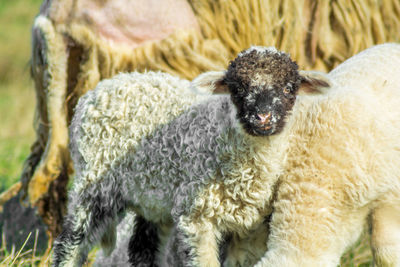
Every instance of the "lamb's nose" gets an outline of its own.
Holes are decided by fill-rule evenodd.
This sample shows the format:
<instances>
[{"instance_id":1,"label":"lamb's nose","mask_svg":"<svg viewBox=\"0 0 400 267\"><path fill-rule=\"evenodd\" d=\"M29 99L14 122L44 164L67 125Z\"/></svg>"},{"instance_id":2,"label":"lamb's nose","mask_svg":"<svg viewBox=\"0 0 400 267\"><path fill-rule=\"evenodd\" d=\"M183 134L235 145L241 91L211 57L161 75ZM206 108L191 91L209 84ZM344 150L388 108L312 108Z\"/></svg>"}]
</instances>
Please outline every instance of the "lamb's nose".
<instances>
[{"instance_id":1,"label":"lamb's nose","mask_svg":"<svg viewBox=\"0 0 400 267\"><path fill-rule=\"evenodd\" d=\"M259 119L261 123L265 124L265 123L269 122L269 121L271 117L271 112L270 112L266 114L257 114L257 116Z\"/></svg>"}]
</instances>

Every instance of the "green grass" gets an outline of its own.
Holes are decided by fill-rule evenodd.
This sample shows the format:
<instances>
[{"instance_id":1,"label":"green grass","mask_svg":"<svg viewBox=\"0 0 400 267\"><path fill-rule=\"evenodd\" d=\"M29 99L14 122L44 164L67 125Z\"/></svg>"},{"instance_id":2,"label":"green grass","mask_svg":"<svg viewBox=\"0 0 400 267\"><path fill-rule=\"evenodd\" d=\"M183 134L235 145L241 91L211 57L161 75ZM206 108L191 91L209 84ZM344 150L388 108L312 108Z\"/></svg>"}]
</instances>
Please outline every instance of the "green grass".
<instances>
[{"instance_id":1,"label":"green grass","mask_svg":"<svg viewBox=\"0 0 400 267\"><path fill-rule=\"evenodd\" d=\"M36 252L36 246L38 238L38 233L37 231L34 233L30 233L27 237L24 244L20 248L12 247L10 251L7 248L4 236L2 236L2 245L0 248L0 267L7 266L40 266L42 267L51 265L51 253L46 255L38 255ZM95 260L95 257L98 250L96 246L88 255L87 263L83 266L91 266ZM35 240L34 241L35 246L31 249L24 249L26 243L31 239Z\"/></svg>"},{"instance_id":2,"label":"green grass","mask_svg":"<svg viewBox=\"0 0 400 267\"><path fill-rule=\"evenodd\" d=\"M23 163L29 153L29 149L34 140L33 120L35 105L35 92L30 78L29 69L31 32L31 25L39 10L42 0L16 0L10 1L4 0L0 0L0 193L17 181L21 172Z\"/></svg>"},{"instance_id":3,"label":"green grass","mask_svg":"<svg viewBox=\"0 0 400 267\"><path fill-rule=\"evenodd\" d=\"M366 267L373 266L372 257L370 246L370 236L365 232L364 232L359 241L346 253L342 256L341 261L341 265L339 266L348 267Z\"/></svg>"},{"instance_id":4,"label":"green grass","mask_svg":"<svg viewBox=\"0 0 400 267\"><path fill-rule=\"evenodd\" d=\"M0 266L38 266L42 260L43 265L46 265L50 261L50 257L46 257L46 260L36 254L36 245L33 249L25 250L24 249L26 243L30 238L34 238L36 244L38 233L33 233L35 234L30 233L27 238L24 244L18 250L13 246L11 250L7 250L4 235L2 245L0 248Z\"/></svg>"}]
</instances>

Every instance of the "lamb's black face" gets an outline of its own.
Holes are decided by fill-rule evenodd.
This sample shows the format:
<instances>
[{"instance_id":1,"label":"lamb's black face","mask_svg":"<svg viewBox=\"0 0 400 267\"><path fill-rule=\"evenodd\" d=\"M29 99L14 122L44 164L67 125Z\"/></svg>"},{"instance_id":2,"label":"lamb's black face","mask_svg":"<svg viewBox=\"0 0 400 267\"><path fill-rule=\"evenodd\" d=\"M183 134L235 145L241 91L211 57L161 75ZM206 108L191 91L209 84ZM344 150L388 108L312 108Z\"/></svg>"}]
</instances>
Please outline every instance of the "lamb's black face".
<instances>
[{"instance_id":1,"label":"lamb's black face","mask_svg":"<svg viewBox=\"0 0 400 267\"><path fill-rule=\"evenodd\" d=\"M275 134L280 132L285 124L285 119L295 103L296 95L301 81L301 77L298 72L298 67L296 63L292 61L288 55L270 48L251 48L239 54L235 60L231 62L225 76L224 81L228 86L231 93L232 102L237 106L237 116L246 132L255 136L262 136Z\"/></svg>"}]
</instances>

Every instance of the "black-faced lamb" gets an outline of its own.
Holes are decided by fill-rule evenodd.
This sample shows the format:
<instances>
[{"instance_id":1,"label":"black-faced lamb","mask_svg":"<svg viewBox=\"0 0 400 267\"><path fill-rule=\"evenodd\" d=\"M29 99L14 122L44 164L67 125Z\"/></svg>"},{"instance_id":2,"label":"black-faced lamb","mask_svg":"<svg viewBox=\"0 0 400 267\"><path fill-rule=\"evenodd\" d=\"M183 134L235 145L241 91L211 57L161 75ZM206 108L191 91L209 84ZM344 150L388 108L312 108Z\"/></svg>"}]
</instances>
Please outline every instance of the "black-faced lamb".
<instances>
[{"instance_id":1,"label":"black-faced lamb","mask_svg":"<svg viewBox=\"0 0 400 267\"><path fill-rule=\"evenodd\" d=\"M173 226L179 241L177 251L185 252L177 255L180 265L219 266L218 255L218 241L223 233L233 232L242 237L258 226L270 212L269 204L283 158L269 158L276 148L268 144L275 142L272 135L282 131L286 117L292 108L299 88L302 84L318 91L318 87L329 85L321 79L299 74L297 65L284 53L272 48L254 47L239 54L223 74L223 83L232 88L232 102L229 96L210 96L202 103L188 107L182 114L165 123L158 121L169 117L164 115L165 107L158 108L159 101L173 106L183 100L158 95L158 88L145 88L151 97L136 90L140 87L140 79L130 79L136 86L123 87L113 84L113 79L104 83L80 99L71 127L71 149L76 171L76 176L70 198L68 214L62 234L57 238L54 248L54 266L82 264L91 245L101 240L104 245L112 243L115 226L126 210L131 209L143 219L157 225L161 236L168 235ZM131 99L139 96L140 100L137 104ZM158 96L156 105L154 96Z\"/></svg>"}]
</instances>

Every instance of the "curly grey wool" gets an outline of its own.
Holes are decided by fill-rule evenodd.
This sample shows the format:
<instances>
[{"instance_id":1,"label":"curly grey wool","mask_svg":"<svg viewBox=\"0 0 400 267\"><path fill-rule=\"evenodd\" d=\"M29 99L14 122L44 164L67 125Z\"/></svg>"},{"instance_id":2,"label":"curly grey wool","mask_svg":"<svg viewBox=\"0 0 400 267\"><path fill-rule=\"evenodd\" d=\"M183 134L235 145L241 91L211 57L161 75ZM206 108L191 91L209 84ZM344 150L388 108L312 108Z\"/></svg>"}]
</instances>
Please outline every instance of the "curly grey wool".
<instances>
[{"instance_id":1,"label":"curly grey wool","mask_svg":"<svg viewBox=\"0 0 400 267\"><path fill-rule=\"evenodd\" d=\"M164 73L149 72L144 74L137 73L125 74L120 74L111 79L100 82L95 90L88 92L80 101L77 107L70 131L72 137L70 146L75 168L76 176L73 187L70 193L69 202L70 215L66 218L65 229L68 229L69 219L77 219L74 207L84 199L86 188L90 185L94 186L97 182L102 187L100 191L108 192L104 186L110 181L99 183L104 180L101 174L118 161L117 155L123 151L135 151L135 147L139 145L141 138L148 135L156 128L180 114L192 104L205 98L205 95L198 95L189 90L189 82ZM102 245L109 250L113 247L113 227L109 227L109 241ZM90 213L85 214L85 209L81 210L81 219L85 220ZM61 236L70 234L72 230L65 230ZM113 203L113 195L109 194L107 198ZM85 138L75 139L81 132ZM85 139L93 140L87 143ZM87 200L91 198L88 194ZM102 228L97 230L103 232ZM62 248L60 254L63 255ZM55 261L54 265L59 264Z\"/></svg>"}]
</instances>

